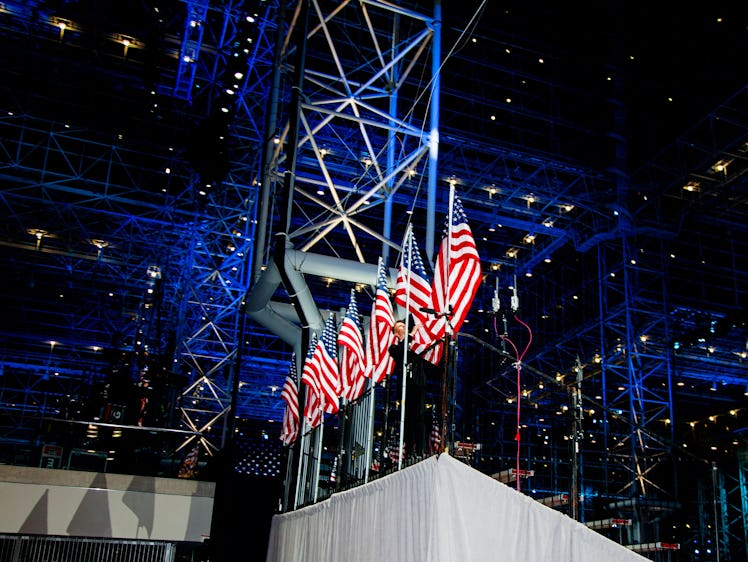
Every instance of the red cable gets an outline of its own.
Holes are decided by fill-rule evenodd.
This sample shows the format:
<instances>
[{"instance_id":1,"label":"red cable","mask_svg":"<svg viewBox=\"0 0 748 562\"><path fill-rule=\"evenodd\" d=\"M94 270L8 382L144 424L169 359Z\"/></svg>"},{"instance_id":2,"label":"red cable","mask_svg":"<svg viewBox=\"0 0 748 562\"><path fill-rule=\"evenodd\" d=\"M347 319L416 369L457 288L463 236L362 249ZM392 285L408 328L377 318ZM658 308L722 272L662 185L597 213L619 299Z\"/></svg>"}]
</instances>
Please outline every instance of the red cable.
<instances>
[{"instance_id":1,"label":"red cable","mask_svg":"<svg viewBox=\"0 0 748 562\"><path fill-rule=\"evenodd\" d=\"M517 415L515 441L517 442L516 465L517 474L516 477L516 490L520 491L520 438L521 416L521 363L532 341L532 332L528 325L521 320L515 314L514 318L528 330L530 338L521 355L519 353L514 343L506 335L502 336L502 339L508 342L514 350L517 358L517 376L516 380L517 390L517 400L516 413Z\"/></svg>"}]
</instances>

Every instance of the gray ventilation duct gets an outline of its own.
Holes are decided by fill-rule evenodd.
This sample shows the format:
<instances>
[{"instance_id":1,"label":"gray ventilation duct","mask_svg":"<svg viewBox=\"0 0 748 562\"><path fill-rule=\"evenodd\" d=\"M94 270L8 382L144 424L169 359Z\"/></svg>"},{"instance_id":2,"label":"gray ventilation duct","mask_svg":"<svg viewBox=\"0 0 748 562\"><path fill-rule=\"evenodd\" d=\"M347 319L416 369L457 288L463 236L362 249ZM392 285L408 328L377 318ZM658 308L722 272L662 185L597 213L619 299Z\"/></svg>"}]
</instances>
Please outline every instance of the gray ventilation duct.
<instances>
[{"instance_id":1,"label":"gray ventilation duct","mask_svg":"<svg viewBox=\"0 0 748 562\"><path fill-rule=\"evenodd\" d=\"M287 310L281 313L278 308L284 303L274 303L270 300L281 283L281 276L274 262L270 262L259 277L248 297L245 305L247 314L255 321L269 330L289 345L293 347L299 357L301 337L301 329L299 325L291 320ZM295 313L297 321L299 316ZM284 306L291 309L290 305Z\"/></svg>"},{"instance_id":2,"label":"gray ventilation duct","mask_svg":"<svg viewBox=\"0 0 748 562\"><path fill-rule=\"evenodd\" d=\"M282 257L284 272L279 271L276 261L269 262L250 292L246 304L246 311L249 316L293 347L299 356L297 347L301 339L302 319L306 319L309 327L319 335L324 327L323 315L316 305L310 290L304 278L306 274L338 280L376 286L377 266L328 256L297 251L287 244ZM301 311L286 303L272 302L272 298L285 277L286 290L295 302L301 307ZM395 288L397 269L389 268L388 287Z\"/></svg>"}]
</instances>

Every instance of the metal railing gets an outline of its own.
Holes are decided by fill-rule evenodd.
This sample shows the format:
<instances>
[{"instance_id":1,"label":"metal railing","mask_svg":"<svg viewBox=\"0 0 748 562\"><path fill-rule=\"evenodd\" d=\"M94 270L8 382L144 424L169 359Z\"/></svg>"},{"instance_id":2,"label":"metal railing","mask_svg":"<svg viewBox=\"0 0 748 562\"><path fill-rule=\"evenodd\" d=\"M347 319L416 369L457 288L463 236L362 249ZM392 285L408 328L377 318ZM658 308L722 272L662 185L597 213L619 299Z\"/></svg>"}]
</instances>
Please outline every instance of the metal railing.
<instances>
[{"instance_id":1,"label":"metal railing","mask_svg":"<svg viewBox=\"0 0 748 562\"><path fill-rule=\"evenodd\" d=\"M0 562L174 562L177 549L177 544L168 542L71 537L0 534Z\"/></svg>"}]
</instances>

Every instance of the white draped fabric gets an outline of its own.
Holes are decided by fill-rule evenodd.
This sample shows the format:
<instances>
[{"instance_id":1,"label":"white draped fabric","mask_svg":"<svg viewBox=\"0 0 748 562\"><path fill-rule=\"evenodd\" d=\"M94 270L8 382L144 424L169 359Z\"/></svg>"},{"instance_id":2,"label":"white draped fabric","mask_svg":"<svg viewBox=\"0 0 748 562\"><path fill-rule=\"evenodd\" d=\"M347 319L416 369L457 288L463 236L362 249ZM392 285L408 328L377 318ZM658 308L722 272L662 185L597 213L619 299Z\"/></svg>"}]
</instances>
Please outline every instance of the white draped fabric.
<instances>
[{"instance_id":1,"label":"white draped fabric","mask_svg":"<svg viewBox=\"0 0 748 562\"><path fill-rule=\"evenodd\" d=\"M357 488L337 493L317 504L273 517L266 562L453 562L499 562L643 562L647 559L563 514L539 502L445 454L441 454Z\"/></svg>"}]
</instances>

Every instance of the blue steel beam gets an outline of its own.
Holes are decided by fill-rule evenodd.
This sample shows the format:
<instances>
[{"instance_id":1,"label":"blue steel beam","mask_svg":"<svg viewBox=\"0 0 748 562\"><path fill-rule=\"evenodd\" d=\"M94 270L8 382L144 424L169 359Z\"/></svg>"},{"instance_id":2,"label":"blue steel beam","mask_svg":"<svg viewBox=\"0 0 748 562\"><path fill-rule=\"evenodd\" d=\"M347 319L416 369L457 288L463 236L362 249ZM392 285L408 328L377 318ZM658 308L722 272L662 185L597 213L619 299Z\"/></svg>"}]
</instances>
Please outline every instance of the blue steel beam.
<instances>
[{"instance_id":1,"label":"blue steel beam","mask_svg":"<svg viewBox=\"0 0 748 562\"><path fill-rule=\"evenodd\" d=\"M187 101L192 101L196 70L200 57L204 29L207 24L207 15L210 2L206 0L185 0L186 9L177 69L173 93L175 97Z\"/></svg>"}]
</instances>

